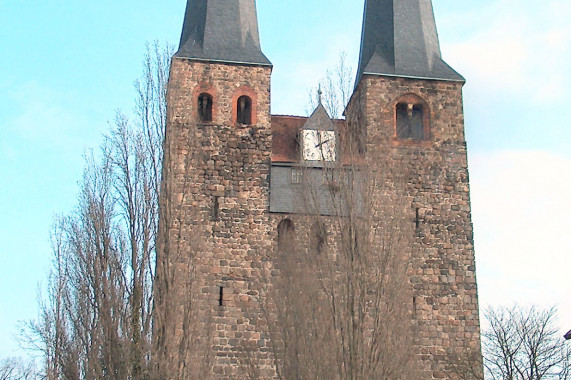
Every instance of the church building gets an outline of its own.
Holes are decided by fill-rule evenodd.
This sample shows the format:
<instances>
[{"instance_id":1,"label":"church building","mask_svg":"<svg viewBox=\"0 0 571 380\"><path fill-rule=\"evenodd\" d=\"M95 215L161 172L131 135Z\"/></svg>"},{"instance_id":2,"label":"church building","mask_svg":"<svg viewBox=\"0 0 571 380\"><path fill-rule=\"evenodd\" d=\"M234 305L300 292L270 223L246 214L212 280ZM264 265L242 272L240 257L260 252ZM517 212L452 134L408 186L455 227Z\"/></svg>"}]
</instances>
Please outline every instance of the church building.
<instances>
[{"instance_id":1,"label":"church building","mask_svg":"<svg viewBox=\"0 0 571 380\"><path fill-rule=\"evenodd\" d=\"M164 371L188 380L201 377L222 379L275 378L282 359L276 358L276 350L283 350L285 337L272 335L271 320L278 320L289 298L268 299L274 279L283 278L285 270L280 269L275 257L300 249L311 264L339 261L344 244L339 241L351 230L350 252L364 252L381 258L390 236L398 236L390 254L406 262L406 281L398 285L404 315L398 322L411 345L418 379L469 379L468 366L481 376L480 331L462 95L465 79L442 59L431 0L365 0L360 56L354 91L342 119L332 119L320 103L310 117L273 115L270 109L272 64L261 50L255 0L188 0L179 48L172 60L167 97L167 115L157 255L155 338ZM361 295L375 298L384 292L369 290ZM338 266L336 282L348 278ZM379 344L390 351L390 340L370 344ZM365 316L368 322L378 317L378 313Z\"/></svg>"}]
</instances>

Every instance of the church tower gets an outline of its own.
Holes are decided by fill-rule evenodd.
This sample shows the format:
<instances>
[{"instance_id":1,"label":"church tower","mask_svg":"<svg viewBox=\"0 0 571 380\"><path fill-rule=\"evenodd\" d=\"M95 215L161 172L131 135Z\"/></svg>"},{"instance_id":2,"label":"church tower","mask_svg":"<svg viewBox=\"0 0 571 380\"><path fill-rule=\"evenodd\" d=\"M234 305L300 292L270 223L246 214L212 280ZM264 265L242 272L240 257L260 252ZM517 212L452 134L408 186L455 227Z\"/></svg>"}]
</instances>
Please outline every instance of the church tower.
<instances>
[{"instance_id":1,"label":"church tower","mask_svg":"<svg viewBox=\"0 0 571 380\"><path fill-rule=\"evenodd\" d=\"M172 60L167 95L167 123L164 150L163 179L158 247L155 326L156 344L158 348L159 378L194 379L214 375L218 378L235 378L238 365L235 355L243 341L252 342L262 351L261 331L257 324L260 312L252 305L258 289L256 284L260 277L260 252L269 249L268 233L269 181L271 146L270 99L270 75L273 67L260 48L255 0L188 0L179 48Z\"/></svg>"},{"instance_id":2,"label":"church tower","mask_svg":"<svg viewBox=\"0 0 571 380\"><path fill-rule=\"evenodd\" d=\"M367 159L379 162L389 173L388 180L410 204L409 219L414 223L414 234L407 238L412 250L411 282L413 287L413 320L419 357L426 378L450 378L456 367L475 363L472 370L481 375L480 337L473 234L470 203L466 144L464 131L462 88L466 80L442 60L431 0L366 0L363 24L360 58L354 93L347 110L347 122L358 121L359 133L363 137Z\"/></svg>"}]
</instances>

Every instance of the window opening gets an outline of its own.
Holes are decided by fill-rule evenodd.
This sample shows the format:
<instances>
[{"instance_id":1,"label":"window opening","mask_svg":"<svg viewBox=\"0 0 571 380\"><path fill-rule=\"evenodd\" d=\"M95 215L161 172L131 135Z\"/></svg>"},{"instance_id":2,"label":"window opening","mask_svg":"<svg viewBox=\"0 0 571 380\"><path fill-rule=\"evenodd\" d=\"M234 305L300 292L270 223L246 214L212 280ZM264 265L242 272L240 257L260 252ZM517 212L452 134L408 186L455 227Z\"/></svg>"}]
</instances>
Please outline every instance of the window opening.
<instances>
[{"instance_id":1,"label":"window opening","mask_svg":"<svg viewBox=\"0 0 571 380\"><path fill-rule=\"evenodd\" d=\"M252 124L252 103L251 99L247 96L242 96L238 98L237 118L237 122L243 124L249 125Z\"/></svg>"},{"instance_id":2,"label":"window opening","mask_svg":"<svg viewBox=\"0 0 571 380\"><path fill-rule=\"evenodd\" d=\"M219 200L220 196L214 196L213 200L213 204L212 215L213 220L218 221L219 219L219 207L220 209Z\"/></svg>"},{"instance_id":3,"label":"window opening","mask_svg":"<svg viewBox=\"0 0 571 380\"><path fill-rule=\"evenodd\" d=\"M219 306L223 306L224 287L220 286L219 289Z\"/></svg>"},{"instance_id":4,"label":"window opening","mask_svg":"<svg viewBox=\"0 0 571 380\"><path fill-rule=\"evenodd\" d=\"M279 223L278 228L278 248L285 251L293 249L295 236L294 233L295 229L294 228L294 223L289 219L284 219Z\"/></svg>"},{"instance_id":5,"label":"window opening","mask_svg":"<svg viewBox=\"0 0 571 380\"><path fill-rule=\"evenodd\" d=\"M351 245L352 253L353 255L357 255L359 252L360 246L359 241L359 237L357 231L352 228L350 230L350 234L351 232L353 236L352 237Z\"/></svg>"},{"instance_id":6,"label":"window opening","mask_svg":"<svg viewBox=\"0 0 571 380\"><path fill-rule=\"evenodd\" d=\"M398 103L396 109L396 122L397 136L398 138L407 139L420 140L424 139L424 114L422 105L417 105L402 103Z\"/></svg>"},{"instance_id":7,"label":"window opening","mask_svg":"<svg viewBox=\"0 0 571 380\"><path fill-rule=\"evenodd\" d=\"M199 117L201 122L212 122L212 113L213 99L211 95L206 93L199 94L198 103L198 109Z\"/></svg>"},{"instance_id":8,"label":"window opening","mask_svg":"<svg viewBox=\"0 0 571 380\"><path fill-rule=\"evenodd\" d=\"M313 251L319 254L322 253L327 243L327 233L325 223L317 222L313 224L311 232L311 247Z\"/></svg>"},{"instance_id":9,"label":"window opening","mask_svg":"<svg viewBox=\"0 0 571 380\"><path fill-rule=\"evenodd\" d=\"M294 184L301 184L303 180L303 173L301 169L297 168L292 168L291 171L291 183Z\"/></svg>"}]
</instances>

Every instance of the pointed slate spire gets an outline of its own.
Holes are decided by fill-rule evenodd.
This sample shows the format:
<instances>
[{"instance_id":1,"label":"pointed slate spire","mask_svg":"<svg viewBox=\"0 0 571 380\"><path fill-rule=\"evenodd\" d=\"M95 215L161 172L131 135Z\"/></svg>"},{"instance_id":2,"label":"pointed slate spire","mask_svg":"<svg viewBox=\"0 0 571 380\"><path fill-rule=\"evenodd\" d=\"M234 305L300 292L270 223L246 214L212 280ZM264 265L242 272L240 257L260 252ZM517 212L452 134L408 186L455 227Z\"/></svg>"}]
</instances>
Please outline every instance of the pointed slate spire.
<instances>
[{"instance_id":1,"label":"pointed slate spire","mask_svg":"<svg viewBox=\"0 0 571 380\"><path fill-rule=\"evenodd\" d=\"M356 86L364 74L370 74L427 79L459 81L463 82L464 78L444 62L441 56L440 48L431 0L365 0L365 6L362 35L360 59Z\"/></svg>"},{"instance_id":2,"label":"pointed slate spire","mask_svg":"<svg viewBox=\"0 0 571 380\"><path fill-rule=\"evenodd\" d=\"M260 44L255 0L187 0L187 5L179 49L175 56L200 60L267 65L272 65L261 50Z\"/></svg>"}]
</instances>

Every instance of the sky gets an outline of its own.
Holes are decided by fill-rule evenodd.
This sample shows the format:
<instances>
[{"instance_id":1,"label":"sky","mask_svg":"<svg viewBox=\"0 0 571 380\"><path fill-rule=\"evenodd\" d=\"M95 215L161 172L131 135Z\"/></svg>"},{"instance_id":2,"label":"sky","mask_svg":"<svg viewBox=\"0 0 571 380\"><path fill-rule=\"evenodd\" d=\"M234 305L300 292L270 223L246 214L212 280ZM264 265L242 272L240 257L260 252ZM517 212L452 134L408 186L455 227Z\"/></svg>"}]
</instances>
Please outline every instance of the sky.
<instances>
[{"instance_id":1,"label":"sky","mask_svg":"<svg viewBox=\"0 0 571 380\"><path fill-rule=\"evenodd\" d=\"M464 98L480 307L518 304L558 307L562 333L571 328L571 246L568 242L571 207L571 108L566 97L571 87L571 2L565 0L522 1L512 0L433 0L443 58L467 79ZM82 1L0 0L0 231L0 357L22 355L14 339L19 322L37 318L37 290L46 285L51 256L50 229L55 216L70 213L76 202L85 152L97 149L117 110L132 111L134 94L133 83L141 72L146 43L155 40L178 45L186 1L112 0ZM338 61L340 52L346 51L350 65L357 67L364 0L290 0L286 1L258 0L259 27L263 51L274 64L272 79L272 114L305 114L309 89Z\"/></svg>"}]
</instances>

